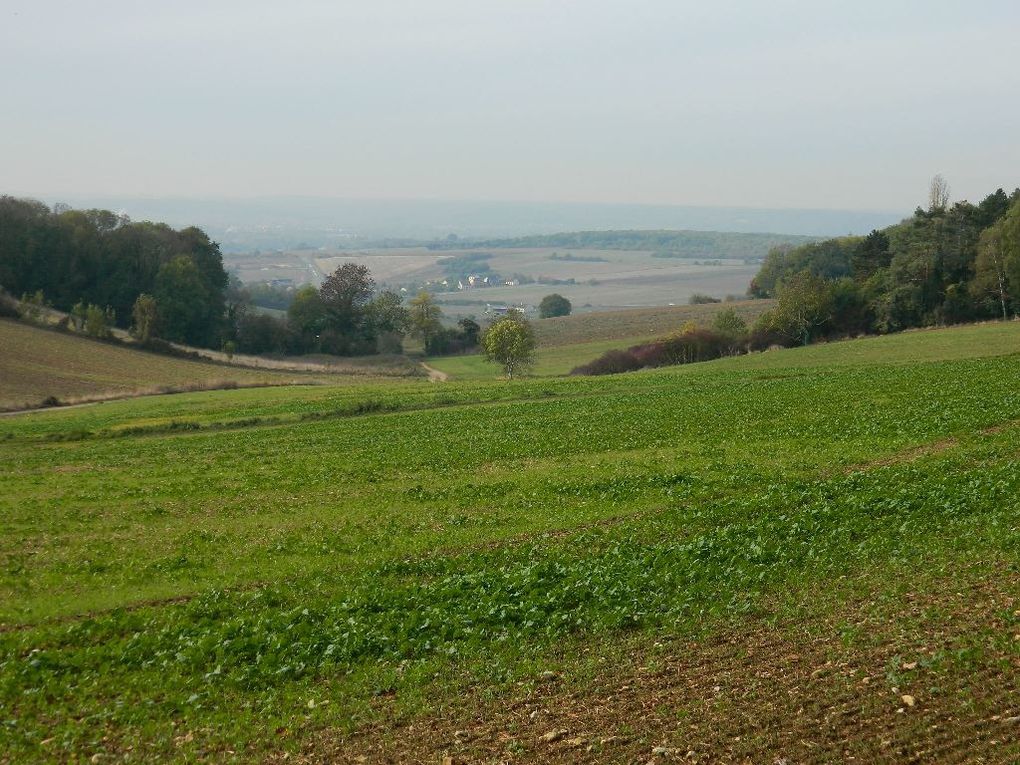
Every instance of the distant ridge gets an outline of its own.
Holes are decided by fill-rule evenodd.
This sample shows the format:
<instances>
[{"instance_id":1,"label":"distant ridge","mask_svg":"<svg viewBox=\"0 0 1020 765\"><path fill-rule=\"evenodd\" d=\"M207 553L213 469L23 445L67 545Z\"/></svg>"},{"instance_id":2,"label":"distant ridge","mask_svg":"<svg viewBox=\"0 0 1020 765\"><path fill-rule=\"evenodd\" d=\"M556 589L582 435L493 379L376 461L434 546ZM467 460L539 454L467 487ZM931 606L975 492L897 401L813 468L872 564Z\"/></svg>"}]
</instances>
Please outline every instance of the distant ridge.
<instances>
[{"instance_id":1,"label":"distant ridge","mask_svg":"<svg viewBox=\"0 0 1020 765\"><path fill-rule=\"evenodd\" d=\"M401 238L429 241L455 235L461 238L486 239L550 234L567 231L620 230L679 230L802 235L822 237L865 233L900 221L909 212L726 207L485 201L402 200L358 200L311 197L256 197L244 199L216 199L94 195L63 195L43 194L35 196L48 203L66 202L78 208L100 207L123 212L135 220L162 220L174 225L198 225L216 239L225 251L276 248L348 246L359 240Z\"/></svg>"},{"instance_id":2,"label":"distant ridge","mask_svg":"<svg viewBox=\"0 0 1020 765\"><path fill-rule=\"evenodd\" d=\"M468 249L539 248L561 247L582 249L589 248L620 250L653 250L660 257L762 257L773 247L780 245L799 245L817 241L818 237L784 234L678 230L600 230L565 232L486 240L459 240L453 244L447 240L440 241L438 245L446 249L457 245Z\"/></svg>"}]
</instances>

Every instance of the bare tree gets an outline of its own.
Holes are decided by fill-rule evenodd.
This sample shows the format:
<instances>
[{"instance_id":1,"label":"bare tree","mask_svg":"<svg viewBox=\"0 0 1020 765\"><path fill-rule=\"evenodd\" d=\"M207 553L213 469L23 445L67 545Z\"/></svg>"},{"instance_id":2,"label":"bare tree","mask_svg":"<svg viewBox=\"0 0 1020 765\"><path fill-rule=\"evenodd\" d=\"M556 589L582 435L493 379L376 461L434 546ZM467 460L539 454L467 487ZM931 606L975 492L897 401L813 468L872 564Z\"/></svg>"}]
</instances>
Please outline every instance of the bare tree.
<instances>
[{"instance_id":1,"label":"bare tree","mask_svg":"<svg viewBox=\"0 0 1020 765\"><path fill-rule=\"evenodd\" d=\"M940 174L936 174L931 181L929 191L929 212L940 212L945 211L949 203L950 188L948 183L944 177Z\"/></svg>"}]
</instances>

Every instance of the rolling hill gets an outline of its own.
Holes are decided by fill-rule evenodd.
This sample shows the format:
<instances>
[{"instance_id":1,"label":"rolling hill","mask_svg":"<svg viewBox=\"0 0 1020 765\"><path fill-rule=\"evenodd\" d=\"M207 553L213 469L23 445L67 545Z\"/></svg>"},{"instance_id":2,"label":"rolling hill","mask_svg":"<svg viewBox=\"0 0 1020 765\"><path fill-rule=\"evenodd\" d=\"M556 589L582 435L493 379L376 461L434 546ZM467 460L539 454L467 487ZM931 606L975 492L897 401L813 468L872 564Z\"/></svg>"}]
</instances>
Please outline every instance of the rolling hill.
<instances>
[{"instance_id":1,"label":"rolling hill","mask_svg":"<svg viewBox=\"0 0 1020 765\"><path fill-rule=\"evenodd\" d=\"M3 418L0 432L0 763L132 758L136 761L467 762L744 761L1015 761L1020 619L1020 392L1020 324L1000 323L828 344L608 377L431 383L407 381L184 393Z\"/></svg>"},{"instance_id":2,"label":"rolling hill","mask_svg":"<svg viewBox=\"0 0 1020 765\"><path fill-rule=\"evenodd\" d=\"M273 385L328 380L340 383L345 376L362 378L387 374L408 374L410 368L403 362L374 359L368 361L315 359L310 363L297 359L285 362L251 358L251 363L264 364L267 368L256 368L227 363L226 355L204 350L201 354L221 359L174 357L60 332L0 318L0 348L4 349L0 363L0 411L36 407L49 398L64 404L93 401L155 393L229 387Z\"/></svg>"}]
</instances>

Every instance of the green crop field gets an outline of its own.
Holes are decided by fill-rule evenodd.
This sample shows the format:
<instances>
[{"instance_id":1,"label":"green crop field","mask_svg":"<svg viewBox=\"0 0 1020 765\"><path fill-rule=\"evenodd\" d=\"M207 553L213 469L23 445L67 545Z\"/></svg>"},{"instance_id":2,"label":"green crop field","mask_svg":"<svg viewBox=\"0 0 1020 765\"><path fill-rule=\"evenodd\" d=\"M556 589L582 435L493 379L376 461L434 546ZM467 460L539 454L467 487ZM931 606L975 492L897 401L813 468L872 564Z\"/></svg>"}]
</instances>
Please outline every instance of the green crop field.
<instances>
[{"instance_id":1,"label":"green crop field","mask_svg":"<svg viewBox=\"0 0 1020 765\"><path fill-rule=\"evenodd\" d=\"M434 383L410 380L187 393L4 418L0 427L0 763L91 761L451 762L760 761L1017 761L1020 753L1020 323L899 334L615 376Z\"/></svg>"}]
</instances>

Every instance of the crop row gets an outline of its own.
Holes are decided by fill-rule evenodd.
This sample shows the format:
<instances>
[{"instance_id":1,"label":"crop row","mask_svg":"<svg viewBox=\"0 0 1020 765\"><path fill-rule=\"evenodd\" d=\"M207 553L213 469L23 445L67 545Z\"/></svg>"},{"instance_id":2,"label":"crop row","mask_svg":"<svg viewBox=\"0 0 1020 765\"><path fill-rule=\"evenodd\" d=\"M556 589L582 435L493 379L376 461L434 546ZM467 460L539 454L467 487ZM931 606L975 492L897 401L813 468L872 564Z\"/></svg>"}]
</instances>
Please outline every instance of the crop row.
<instances>
[{"instance_id":1,"label":"crop row","mask_svg":"<svg viewBox=\"0 0 1020 765\"><path fill-rule=\"evenodd\" d=\"M88 738L90 726L128 728L160 719L196 720L228 709L238 693L270 703L275 689L290 684L309 684L366 663L390 665L498 651L501 644L544 644L571 633L600 634L640 627L679 629L705 618L753 610L761 595L789 583L834 578L847 571L896 559L914 560L920 566L944 558L945 550L1016 557L1020 551L1020 468L1014 456L1020 440L1012 428L950 455L822 480L778 482L693 507L684 499L671 500L662 511L612 527L585 530L560 541L542 540L455 555L438 555L381 563L361 572L331 576L312 575L248 591L211 590L187 604L87 618L67 626L44 626L0 635L0 695L10 744L28 752L47 734L47 719L88 720L88 727L69 723L64 730L66 746L72 751Z\"/></svg>"}]
</instances>

